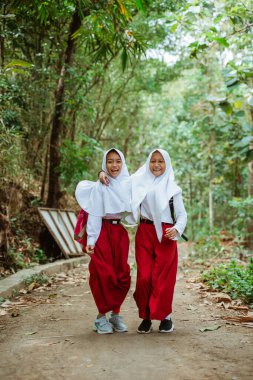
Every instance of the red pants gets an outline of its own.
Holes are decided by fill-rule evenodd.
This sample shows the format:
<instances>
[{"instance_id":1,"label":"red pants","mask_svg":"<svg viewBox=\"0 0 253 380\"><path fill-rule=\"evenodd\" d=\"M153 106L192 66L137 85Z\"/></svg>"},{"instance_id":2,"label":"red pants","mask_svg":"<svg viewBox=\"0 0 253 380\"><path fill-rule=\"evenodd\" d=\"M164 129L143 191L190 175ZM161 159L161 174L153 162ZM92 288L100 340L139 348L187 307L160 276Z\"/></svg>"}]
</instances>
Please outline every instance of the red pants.
<instances>
[{"instance_id":1,"label":"red pants","mask_svg":"<svg viewBox=\"0 0 253 380\"><path fill-rule=\"evenodd\" d=\"M102 222L102 228L98 239L95 245L94 253L89 264L90 278L89 282L92 293L99 312L99 313L103 314L113 310L119 309L125 298L130 287L130 283L131 279L130 274L130 268L127 262L129 247L129 241L128 234L124 227L120 224L114 225L108 222Z\"/></svg>"},{"instance_id":2,"label":"red pants","mask_svg":"<svg viewBox=\"0 0 253 380\"><path fill-rule=\"evenodd\" d=\"M177 248L177 242L163 237L161 242L159 242L156 233L155 228L153 224L143 224L141 223L138 228L136 236L136 251L137 273L137 278L136 289L134 295L135 300L139 310L139 315L141 319L162 320L172 312L172 305L174 290L176 279L178 257ZM163 231L170 226L171 225L163 225Z\"/></svg>"}]
</instances>

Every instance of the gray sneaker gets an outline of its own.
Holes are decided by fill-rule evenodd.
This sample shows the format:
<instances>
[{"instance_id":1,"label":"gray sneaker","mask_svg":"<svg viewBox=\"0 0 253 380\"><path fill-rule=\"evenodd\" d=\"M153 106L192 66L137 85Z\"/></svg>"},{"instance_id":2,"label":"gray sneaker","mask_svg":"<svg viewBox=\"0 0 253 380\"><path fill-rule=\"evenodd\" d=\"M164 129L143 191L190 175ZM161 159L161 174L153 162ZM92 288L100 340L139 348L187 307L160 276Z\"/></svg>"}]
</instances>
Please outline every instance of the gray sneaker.
<instances>
[{"instance_id":1,"label":"gray sneaker","mask_svg":"<svg viewBox=\"0 0 253 380\"><path fill-rule=\"evenodd\" d=\"M106 318L106 316L102 316L101 318L96 318L95 323L94 321L94 326L93 330L100 334L109 334L113 333L113 329L111 324Z\"/></svg>"},{"instance_id":2,"label":"gray sneaker","mask_svg":"<svg viewBox=\"0 0 253 380\"><path fill-rule=\"evenodd\" d=\"M128 331L128 327L127 326L124 322L123 317L117 314L111 314L109 321L112 325L113 329L117 332L126 332Z\"/></svg>"}]
</instances>

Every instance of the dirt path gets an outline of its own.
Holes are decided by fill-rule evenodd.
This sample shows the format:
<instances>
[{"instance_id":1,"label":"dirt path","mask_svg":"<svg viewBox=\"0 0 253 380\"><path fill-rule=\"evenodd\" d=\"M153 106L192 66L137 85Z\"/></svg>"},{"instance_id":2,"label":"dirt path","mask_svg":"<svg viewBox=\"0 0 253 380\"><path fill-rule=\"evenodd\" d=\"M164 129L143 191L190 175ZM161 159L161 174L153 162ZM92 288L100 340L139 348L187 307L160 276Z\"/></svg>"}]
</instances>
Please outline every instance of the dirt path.
<instances>
[{"instance_id":1,"label":"dirt path","mask_svg":"<svg viewBox=\"0 0 253 380\"><path fill-rule=\"evenodd\" d=\"M161 334L157 332L159 322L154 322L154 330L152 334L142 335L135 333L139 322L135 305L132 296L135 279L133 274L132 288L122 308L122 313L129 327L129 332L124 334L115 333L111 335L102 336L92 332L92 324L96 311L87 280L87 266L82 266L68 273L68 277L58 276L52 286L41 292L37 290L28 295L24 295L21 299L27 307L19 305L20 315L12 318L10 314L0 317L0 380L61 379L73 379L98 380L102 379L161 380L192 380L200 379L241 380L252 379L253 367L252 361L253 355L252 329L238 326L228 325L220 318L225 311L206 300L201 299L196 291L186 281L181 271L179 271L175 297L173 319L176 329L172 334ZM202 332L198 329L212 325L222 325L218 330ZM185 254L181 248L181 257Z\"/></svg>"}]
</instances>

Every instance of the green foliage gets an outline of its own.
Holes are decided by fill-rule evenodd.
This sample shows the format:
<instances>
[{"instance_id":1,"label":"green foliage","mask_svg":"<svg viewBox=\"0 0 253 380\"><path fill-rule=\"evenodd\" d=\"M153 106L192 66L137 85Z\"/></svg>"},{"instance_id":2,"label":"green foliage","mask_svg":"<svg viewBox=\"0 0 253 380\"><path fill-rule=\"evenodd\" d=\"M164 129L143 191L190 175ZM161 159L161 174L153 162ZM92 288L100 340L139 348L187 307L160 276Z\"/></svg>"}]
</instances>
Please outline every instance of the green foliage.
<instances>
[{"instance_id":1,"label":"green foliage","mask_svg":"<svg viewBox=\"0 0 253 380\"><path fill-rule=\"evenodd\" d=\"M8 265L16 270L21 269L28 268L33 266L37 264L44 264L48 261L47 257L42 249L37 246L31 238L22 238L24 239L18 238L20 239L17 247L11 247L7 253L7 257Z\"/></svg>"},{"instance_id":2,"label":"green foliage","mask_svg":"<svg viewBox=\"0 0 253 380\"><path fill-rule=\"evenodd\" d=\"M69 140L65 140L61 148L62 159L61 164L59 169L61 174L61 179L66 189L72 192L74 188L79 181L83 179L92 179L91 175L94 171L94 161L99 161L94 159L102 150L100 146L95 139L93 139L82 133L78 137L78 144Z\"/></svg>"},{"instance_id":3,"label":"green foliage","mask_svg":"<svg viewBox=\"0 0 253 380\"><path fill-rule=\"evenodd\" d=\"M208 258L212 257L217 256L222 252L223 248L221 244L221 235L219 230L217 229L210 234L210 233L207 229L203 228L201 229L201 233L199 237L195 239L193 247L191 251L191 256L195 262L197 260L198 262L205 263Z\"/></svg>"},{"instance_id":4,"label":"green foliage","mask_svg":"<svg viewBox=\"0 0 253 380\"><path fill-rule=\"evenodd\" d=\"M44 249L39 248L35 248L34 253L34 261L39 263L40 264L44 264L48 262L48 259L43 250Z\"/></svg>"},{"instance_id":5,"label":"green foliage","mask_svg":"<svg viewBox=\"0 0 253 380\"><path fill-rule=\"evenodd\" d=\"M231 224L234 230L235 234L235 235L239 241L244 241L246 238L246 240L253 239L253 230L250 234L248 228L247 228L252 220L253 201L253 197L248 197L243 199L241 198L233 198L235 199L229 201L229 205L233 208L234 212L234 217Z\"/></svg>"},{"instance_id":6,"label":"green foliage","mask_svg":"<svg viewBox=\"0 0 253 380\"><path fill-rule=\"evenodd\" d=\"M39 273L41 274L36 274L26 277L24 281L26 285L27 286L28 286L33 283L35 283L41 286L41 285L45 284L49 282L49 277L43 273Z\"/></svg>"},{"instance_id":7,"label":"green foliage","mask_svg":"<svg viewBox=\"0 0 253 380\"><path fill-rule=\"evenodd\" d=\"M22 252L18 252L15 248L10 248L7 253L7 262L8 266L13 268L16 270L23 269L29 267L29 266L25 260L25 258Z\"/></svg>"},{"instance_id":8,"label":"green foliage","mask_svg":"<svg viewBox=\"0 0 253 380\"><path fill-rule=\"evenodd\" d=\"M202 281L207 282L213 289L226 292L234 299L239 298L243 299L246 303L253 303L253 258L247 265L233 260L226 264L221 264L215 267L208 271L203 272L201 276Z\"/></svg>"}]
</instances>

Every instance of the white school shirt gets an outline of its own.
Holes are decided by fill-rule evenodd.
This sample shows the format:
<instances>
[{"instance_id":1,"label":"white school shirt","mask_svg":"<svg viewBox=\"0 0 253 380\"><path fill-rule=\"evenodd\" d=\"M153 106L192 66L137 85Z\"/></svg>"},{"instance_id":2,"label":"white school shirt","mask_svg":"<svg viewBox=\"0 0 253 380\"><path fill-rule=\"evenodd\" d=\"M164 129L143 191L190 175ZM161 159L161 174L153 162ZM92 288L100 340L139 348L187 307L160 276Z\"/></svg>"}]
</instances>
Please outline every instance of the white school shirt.
<instances>
[{"instance_id":1,"label":"white school shirt","mask_svg":"<svg viewBox=\"0 0 253 380\"><path fill-rule=\"evenodd\" d=\"M178 232L178 233L180 237L183 233L187 223L187 214L184 205L182 195L183 194L179 193L173 196L174 211L175 213L176 224L174 226L174 227ZM141 216L150 220L152 220L152 217L146 197L145 197L141 204ZM164 222L173 224L173 221L170 210L169 205L168 206L162 213L161 221ZM177 237L172 240L178 240L178 237Z\"/></svg>"},{"instance_id":2,"label":"white school shirt","mask_svg":"<svg viewBox=\"0 0 253 380\"><path fill-rule=\"evenodd\" d=\"M102 223L102 217L89 214L88 217L86 230L87 234L87 245L91 245L94 246L99 236L101 229ZM104 219L121 219L122 215L122 213L117 213L115 214L106 214L103 218Z\"/></svg>"}]
</instances>

